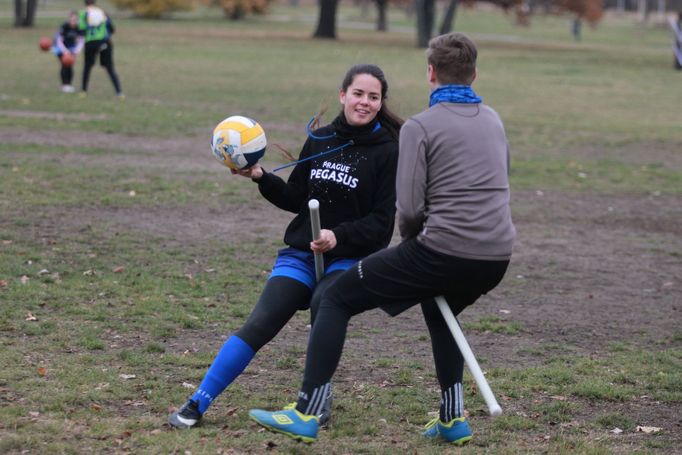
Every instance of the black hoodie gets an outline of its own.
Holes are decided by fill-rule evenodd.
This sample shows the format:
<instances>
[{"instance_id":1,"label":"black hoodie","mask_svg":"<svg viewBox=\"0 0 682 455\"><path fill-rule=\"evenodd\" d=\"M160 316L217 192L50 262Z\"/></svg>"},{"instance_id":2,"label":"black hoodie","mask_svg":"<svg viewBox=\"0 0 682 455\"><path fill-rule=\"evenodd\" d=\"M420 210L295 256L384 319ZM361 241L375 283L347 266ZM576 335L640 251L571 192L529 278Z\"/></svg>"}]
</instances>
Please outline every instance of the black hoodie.
<instances>
[{"instance_id":1,"label":"black hoodie","mask_svg":"<svg viewBox=\"0 0 682 455\"><path fill-rule=\"evenodd\" d=\"M349 126L342 113L333 123L317 130L306 141L299 156L299 160L348 144L341 150L297 164L286 182L274 174L265 172L257 182L262 195L277 207L297 214L286 229L284 243L300 250L309 251L312 238L308 204L309 199L317 199L320 204L320 214L321 228L332 230L337 238L337 246L325 254L330 257L360 258L386 247L390 242L393 232L396 206L395 180L398 156L398 143L385 128L378 125L376 121L361 127Z\"/></svg>"}]
</instances>

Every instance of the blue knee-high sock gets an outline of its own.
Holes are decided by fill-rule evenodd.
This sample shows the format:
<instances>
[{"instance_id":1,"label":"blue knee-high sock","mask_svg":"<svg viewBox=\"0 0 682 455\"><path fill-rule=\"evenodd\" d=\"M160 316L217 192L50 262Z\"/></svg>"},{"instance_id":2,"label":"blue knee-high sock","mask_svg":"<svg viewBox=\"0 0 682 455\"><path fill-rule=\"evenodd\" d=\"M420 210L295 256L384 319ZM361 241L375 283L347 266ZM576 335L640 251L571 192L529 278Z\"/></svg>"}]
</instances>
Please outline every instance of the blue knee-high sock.
<instances>
[{"instance_id":1,"label":"blue knee-high sock","mask_svg":"<svg viewBox=\"0 0 682 455\"><path fill-rule=\"evenodd\" d=\"M199 401L199 411L203 414L215 398L227 388L239 374L240 375L255 355L255 351L245 342L240 338L233 334L225 343L217 355L191 400Z\"/></svg>"}]
</instances>

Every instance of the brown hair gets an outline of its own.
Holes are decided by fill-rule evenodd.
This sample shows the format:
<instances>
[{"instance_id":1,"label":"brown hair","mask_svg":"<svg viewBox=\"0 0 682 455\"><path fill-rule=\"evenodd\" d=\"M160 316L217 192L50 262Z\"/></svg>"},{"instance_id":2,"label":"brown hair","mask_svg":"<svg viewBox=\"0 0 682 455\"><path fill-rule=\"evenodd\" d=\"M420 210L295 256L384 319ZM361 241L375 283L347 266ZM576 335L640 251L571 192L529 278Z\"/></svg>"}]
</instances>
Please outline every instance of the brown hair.
<instances>
[{"instance_id":1,"label":"brown hair","mask_svg":"<svg viewBox=\"0 0 682 455\"><path fill-rule=\"evenodd\" d=\"M438 82L442 84L449 84L470 85L473 81L476 69L477 51L475 44L465 35L461 33L454 32L438 36L430 40L426 51L427 61L435 69Z\"/></svg>"}]
</instances>

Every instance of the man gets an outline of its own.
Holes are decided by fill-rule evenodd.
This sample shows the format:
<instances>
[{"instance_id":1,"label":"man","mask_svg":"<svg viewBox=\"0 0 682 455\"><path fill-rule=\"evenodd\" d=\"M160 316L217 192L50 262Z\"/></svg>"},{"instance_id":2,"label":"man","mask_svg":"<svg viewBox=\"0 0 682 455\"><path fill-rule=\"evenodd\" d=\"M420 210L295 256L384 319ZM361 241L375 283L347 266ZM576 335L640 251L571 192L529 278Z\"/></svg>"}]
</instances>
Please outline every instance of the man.
<instances>
[{"instance_id":1,"label":"man","mask_svg":"<svg viewBox=\"0 0 682 455\"><path fill-rule=\"evenodd\" d=\"M85 38L85 58L82 79L82 89L81 96L85 96L87 92L90 74L91 70L95 63L98 55L100 60L100 65L105 68L112 82L117 97L124 99L119 79L114 67L113 56L113 44L111 40L111 36L115 30L113 23L100 7L95 6L95 0L85 0L86 8L79 13L79 22L78 26L79 32Z\"/></svg>"},{"instance_id":2,"label":"man","mask_svg":"<svg viewBox=\"0 0 682 455\"><path fill-rule=\"evenodd\" d=\"M503 277L510 260L515 233L510 214L508 177L509 151L503 124L495 111L483 103L470 86L476 76L477 48L464 34L452 33L431 39L427 53L427 80L432 92L428 109L408 120L401 129L397 182L398 223L402 239L398 246L372 254L344 273L325 293L309 341L303 384L296 405L277 412L251 410L250 417L267 428L307 442L315 441L319 425L317 417L332 376L340 359L349 320L352 316L380 306L394 315L419 301L431 337L436 370L442 392L439 416L428 424L424 436L461 444L471 440L472 433L464 416L462 394L463 358L433 298L443 294L455 315L497 285Z\"/></svg>"}]
</instances>

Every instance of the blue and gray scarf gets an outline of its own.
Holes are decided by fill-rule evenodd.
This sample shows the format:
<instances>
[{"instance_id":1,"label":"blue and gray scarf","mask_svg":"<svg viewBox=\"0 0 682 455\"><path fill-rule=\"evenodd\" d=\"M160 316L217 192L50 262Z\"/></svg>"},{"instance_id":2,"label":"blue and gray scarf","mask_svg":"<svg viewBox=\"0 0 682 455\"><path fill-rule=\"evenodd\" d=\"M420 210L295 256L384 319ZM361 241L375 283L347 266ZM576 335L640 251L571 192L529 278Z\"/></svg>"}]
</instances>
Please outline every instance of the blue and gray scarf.
<instances>
[{"instance_id":1,"label":"blue and gray scarf","mask_svg":"<svg viewBox=\"0 0 682 455\"><path fill-rule=\"evenodd\" d=\"M482 100L469 85L461 85L450 84L446 85L441 85L430 94L429 107L441 102L457 103L464 104L474 104L481 103Z\"/></svg>"}]
</instances>

